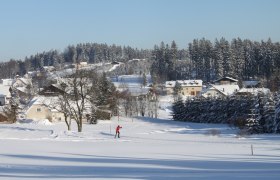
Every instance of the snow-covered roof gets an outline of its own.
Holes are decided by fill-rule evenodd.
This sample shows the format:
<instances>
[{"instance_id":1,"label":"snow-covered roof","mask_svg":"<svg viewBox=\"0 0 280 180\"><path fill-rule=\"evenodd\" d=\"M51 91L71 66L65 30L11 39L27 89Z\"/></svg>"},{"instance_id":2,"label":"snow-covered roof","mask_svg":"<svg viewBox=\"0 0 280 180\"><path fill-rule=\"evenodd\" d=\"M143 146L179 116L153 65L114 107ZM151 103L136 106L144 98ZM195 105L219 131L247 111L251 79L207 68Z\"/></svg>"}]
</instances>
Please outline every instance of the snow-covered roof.
<instances>
[{"instance_id":1,"label":"snow-covered roof","mask_svg":"<svg viewBox=\"0 0 280 180\"><path fill-rule=\"evenodd\" d=\"M28 112L33 105L38 105L47 106L50 111L53 112L59 112L60 108L59 102L60 100L58 96L37 96L33 98L29 103L26 110L26 113L28 113ZM91 109L90 108L92 107L90 102L89 101L85 101L85 112L90 112ZM74 101L70 101L70 105L75 109L77 109L76 104Z\"/></svg>"},{"instance_id":2,"label":"snow-covered roof","mask_svg":"<svg viewBox=\"0 0 280 180\"><path fill-rule=\"evenodd\" d=\"M53 66L43 66L43 69L46 70L54 70L56 68Z\"/></svg>"},{"instance_id":3,"label":"snow-covered roof","mask_svg":"<svg viewBox=\"0 0 280 180\"><path fill-rule=\"evenodd\" d=\"M24 87L16 87L17 90L25 93L27 92L27 89Z\"/></svg>"},{"instance_id":4,"label":"snow-covered roof","mask_svg":"<svg viewBox=\"0 0 280 180\"><path fill-rule=\"evenodd\" d=\"M221 78L215 81L216 82L218 82L222 80L229 80L234 82L238 82L238 80L227 76L222 78Z\"/></svg>"},{"instance_id":5,"label":"snow-covered roof","mask_svg":"<svg viewBox=\"0 0 280 180\"><path fill-rule=\"evenodd\" d=\"M57 101L58 103L59 99L58 97L53 97L39 96L35 96L29 103L27 107L24 109L26 109L26 113L28 113L28 112L32 106L37 105L53 106L54 107ZM48 108L52 111L54 109L56 108L51 109L53 108ZM60 107L55 107L58 108Z\"/></svg>"},{"instance_id":6,"label":"snow-covered roof","mask_svg":"<svg viewBox=\"0 0 280 180\"><path fill-rule=\"evenodd\" d=\"M32 84L32 80L27 78L17 78L15 79L14 79L12 84L14 85L17 81L21 81L23 84L27 85Z\"/></svg>"},{"instance_id":7,"label":"snow-covered roof","mask_svg":"<svg viewBox=\"0 0 280 180\"><path fill-rule=\"evenodd\" d=\"M53 84L51 85L57 88L66 92L66 93L70 93L73 89L72 85L71 85L73 82L73 78L58 78L57 80L57 84ZM66 88L64 91L64 88L60 85L62 84L66 84Z\"/></svg>"},{"instance_id":8,"label":"snow-covered roof","mask_svg":"<svg viewBox=\"0 0 280 180\"><path fill-rule=\"evenodd\" d=\"M37 96L35 97L30 101L29 106L36 105L50 105L51 103L55 103L55 101L58 101L58 97L53 97L41 96Z\"/></svg>"},{"instance_id":9,"label":"snow-covered roof","mask_svg":"<svg viewBox=\"0 0 280 180\"><path fill-rule=\"evenodd\" d=\"M240 89L238 85L212 85L210 88L218 90L218 91L227 96L230 95L231 95L239 91L239 89Z\"/></svg>"},{"instance_id":10,"label":"snow-covered roof","mask_svg":"<svg viewBox=\"0 0 280 180\"><path fill-rule=\"evenodd\" d=\"M202 86L202 82L204 81L201 80L177 80L178 83L180 83L181 87L193 87ZM167 88L171 88L175 87L176 81L166 81L165 86Z\"/></svg>"},{"instance_id":11,"label":"snow-covered roof","mask_svg":"<svg viewBox=\"0 0 280 180\"><path fill-rule=\"evenodd\" d=\"M237 92L245 93L243 92L248 93L250 93L254 95L257 95L259 93L269 94L270 92L271 91L267 88L243 88L241 89Z\"/></svg>"},{"instance_id":12,"label":"snow-covered roof","mask_svg":"<svg viewBox=\"0 0 280 180\"><path fill-rule=\"evenodd\" d=\"M83 61L78 64L82 65L87 65L88 63L84 61Z\"/></svg>"},{"instance_id":13,"label":"snow-covered roof","mask_svg":"<svg viewBox=\"0 0 280 180\"><path fill-rule=\"evenodd\" d=\"M117 64L113 64L113 66L108 70L109 72L113 71L122 64L119 63Z\"/></svg>"}]
</instances>

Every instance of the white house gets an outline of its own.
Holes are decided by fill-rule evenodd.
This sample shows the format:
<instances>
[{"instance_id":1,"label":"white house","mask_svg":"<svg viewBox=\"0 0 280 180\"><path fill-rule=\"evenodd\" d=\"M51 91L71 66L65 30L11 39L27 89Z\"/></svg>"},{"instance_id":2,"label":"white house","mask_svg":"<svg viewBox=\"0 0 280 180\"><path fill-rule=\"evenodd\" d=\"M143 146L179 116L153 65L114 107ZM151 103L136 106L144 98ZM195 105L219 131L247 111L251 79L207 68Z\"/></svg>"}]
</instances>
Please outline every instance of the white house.
<instances>
[{"instance_id":1,"label":"white house","mask_svg":"<svg viewBox=\"0 0 280 180\"><path fill-rule=\"evenodd\" d=\"M21 78L17 77L13 80L12 85L12 86L16 88L17 87L25 87L29 85L32 85L32 83L31 79L25 78Z\"/></svg>"},{"instance_id":2,"label":"white house","mask_svg":"<svg viewBox=\"0 0 280 180\"><path fill-rule=\"evenodd\" d=\"M56 121L60 121L64 120L64 116L63 113L59 112L58 107L54 108L55 104L58 99L54 97L49 97L37 96L32 99L28 105L28 107L26 110L25 114L25 118L28 119L38 120L47 119L52 122Z\"/></svg>"},{"instance_id":3,"label":"white house","mask_svg":"<svg viewBox=\"0 0 280 180\"><path fill-rule=\"evenodd\" d=\"M238 85L211 85L203 92L202 96L207 97L223 97L230 96L238 92L240 88L239 87Z\"/></svg>"},{"instance_id":4,"label":"white house","mask_svg":"<svg viewBox=\"0 0 280 180\"><path fill-rule=\"evenodd\" d=\"M197 96L201 93L202 89L202 85L203 81L201 80L179 80L175 81L166 81L165 86L166 94L168 95L172 95L174 91L174 87L175 87L177 81L179 83L182 89L180 92L181 95L186 96Z\"/></svg>"},{"instance_id":5,"label":"white house","mask_svg":"<svg viewBox=\"0 0 280 180\"><path fill-rule=\"evenodd\" d=\"M225 78L221 78L215 81L214 80L214 84L211 84L203 91L202 96L205 97L224 97L233 95L239 91L240 89L238 85L238 80L235 79L230 77L223 77Z\"/></svg>"},{"instance_id":6,"label":"white house","mask_svg":"<svg viewBox=\"0 0 280 180\"><path fill-rule=\"evenodd\" d=\"M9 90L10 86L2 84L0 84L0 99L1 103L0 106L2 106L8 103L11 96L10 92Z\"/></svg>"}]
</instances>

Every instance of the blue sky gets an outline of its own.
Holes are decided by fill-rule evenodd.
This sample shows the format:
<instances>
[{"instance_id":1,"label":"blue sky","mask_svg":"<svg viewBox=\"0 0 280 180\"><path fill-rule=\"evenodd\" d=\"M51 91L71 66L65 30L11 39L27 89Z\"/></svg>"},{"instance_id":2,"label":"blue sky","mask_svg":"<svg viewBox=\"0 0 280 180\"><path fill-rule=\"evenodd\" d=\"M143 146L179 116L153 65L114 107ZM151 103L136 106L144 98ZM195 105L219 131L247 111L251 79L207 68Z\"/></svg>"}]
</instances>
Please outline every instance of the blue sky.
<instances>
[{"instance_id":1,"label":"blue sky","mask_svg":"<svg viewBox=\"0 0 280 180\"><path fill-rule=\"evenodd\" d=\"M162 41L169 43L174 39L180 48L187 48L187 44L196 38L200 38L204 37L212 41L218 38L224 37L229 40L236 37L245 38L258 41L262 40L266 40L270 37L274 43L280 41L280 0L0 0L0 61L7 61L12 58L19 59L41 52L56 49L62 51L69 45L80 43L92 42L123 45L128 45L139 48L151 48Z\"/></svg>"}]
</instances>

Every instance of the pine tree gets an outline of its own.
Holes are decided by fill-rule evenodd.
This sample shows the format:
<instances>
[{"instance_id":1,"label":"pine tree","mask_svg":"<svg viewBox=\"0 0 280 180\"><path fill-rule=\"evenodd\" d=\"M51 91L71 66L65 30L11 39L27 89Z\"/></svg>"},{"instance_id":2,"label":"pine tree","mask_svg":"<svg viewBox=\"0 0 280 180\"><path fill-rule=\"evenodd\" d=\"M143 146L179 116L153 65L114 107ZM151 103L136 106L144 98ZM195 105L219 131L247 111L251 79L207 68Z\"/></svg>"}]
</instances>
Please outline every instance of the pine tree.
<instances>
[{"instance_id":1,"label":"pine tree","mask_svg":"<svg viewBox=\"0 0 280 180\"><path fill-rule=\"evenodd\" d=\"M259 122L261 118L260 114L259 103L259 99L256 97L251 107L250 112L248 115L248 118L246 119L246 123L245 125L247 129L247 131L251 134L261 133L263 132L263 128L261 126Z\"/></svg>"},{"instance_id":2,"label":"pine tree","mask_svg":"<svg viewBox=\"0 0 280 180\"><path fill-rule=\"evenodd\" d=\"M181 121L185 120L184 119L184 114L185 110L184 103L182 99L183 98L179 98L178 100L174 102L172 107L173 111L173 114L172 115L174 120Z\"/></svg>"},{"instance_id":3,"label":"pine tree","mask_svg":"<svg viewBox=\"0 0 280 180\"><path fill-rule=\"evenodd\" d=\"M264 106L264 115L265 121L264 128L266 133L270 133L274 132L275 120L275 105L273 100L272 97L267 97L266 102Z\"/></svg>"},{"instance_id":4,"label":"pine tree","mask_svg":"<svg viewBox=\"0 0 280 180\"><path fill-rule=\"evenodd\" d=\"M231 58L233 70L232 73L234 77L238 77L241 81L243 75L243 71L245 59L244 56L244 51L242 43L243 43L241 39L239 38L237 39L233 39L231 45L232 53Z\"/></svg>"},{"instance_id":5,"label":"pine tree","mask_svg":"<svg viewBox=\"0 0 280 180\"><path fill-rule=\"evenodd\" d=\"M146 73L143 73L142 78L142 84L145 88L146 87L148 82L147 83L147 78Z\"/></svg>"},{"instance_id":6,"label":"pine tree","mask_svg":"<svg viewBox=\"0 0 280 180\"><path fill-rule=\"evenodd\" d=\"M276 93L275 96L275 105L276 103L275 108L275 113L274 126L273 124L274 129L273 132L276 133L280 133L280 94L278 93Z\"/></svg>"},{"instance_id":7,"label":"pine tree","mask_svg":"<svg viewBox=\"0 0 280 180\"><path fill-rule=\"evenodd\" d=\"M193 78L197 79L202 78L203 65L203 61L202 60L199 46L199 42L198 39L194 39L192 45L190 42L189 47L189 49L190 57L192 65L192 74Z\"/></svg>"},{"instance_id":8,"label":"pine tree","mask_svg":"<svg viewBox=\"0 0 280 180\"><path fill-rule=\"evenodd\" d=\"M223 58L223 54L221 46L220 48L220 43L216 38L214 49L214 66L215 74L216 78L220 78L224 76Z\"/></svg>"},{"instance_id":9,"label":"pine tree","mask_svg":"<svg viewBox=\"0 0 280 180\"><path fill-rule=\"evenodd\" d=\"M177 58L178 54L178 50L177 45L174 40L173 42L172 40L170 52L171 59L168 65L169 73L169 79L172 80L177 80L177 75L178 77L176 69L177 65L176 67L178 56Z\"/></svg>"},{"instance_id":10,"label":"pine tree","mask_svg":"<svg viewBox=\"0 0 280 180\"><path fill-rule=\"evenodd\" d=\"M229 44L229 42L223 38L220 41L220 46L222 53L222 58L223 72L223 76L231 76L232 74L232 72L231 72L233 68L232 67L230 58L231 56L231 50Z\"/></svg>"},{"instance_id":11,"label":"pine tree","mask_svg":"<svg viewBox=\"0 0 280 180\"><path fill-rule=\"evenodd\" d=\"M175 102L180 96L181 90L182 92L182 87L180 83L177 81L176 80L175 85L173 89L173 94Z\"/></svg>"},{"instance_id":12,"label":"pine tree","mask_svg":"<svg viewBox=\"0 0 280 180\"><path fill-rule=\"evenodd\" d=\"M17 116L19 112L20 107L19 104L20 104L18 95L15 89L14 89L10 87L9 92L10 90L11 97L8 105L5 106L3 110L9 122L10 121L11 123L15 123L17 120Z\"/></svg>"},{"instance_id":13,"label":"pine tree","mask_svg":"<svg viewBox=\"0 0 280 180\"><path fill-rule=\"evenodd\" d=\"M273 72L273 61L274 51L272 43L270 37L267 42L262 42L263 59L264 67L264 72L267 79L269 79L271 76Z\"/></svg>"},{"instance_id":14,"label":"pine tree","mask_svg":"<svg viewBox=\"0 0 280 180\"><path fill-rule=\"evenodd\" d=\"M246 79L250 79L250 77L253 77L255 73L254 71L256 71L253 69L257 69L253 66L254 59L253 61L254 58L253 53L253 45L251 41L249 40L245 40L243 41L244 57L244 67L243 71L244 76Z\"/></svg>"},{"instance_id":15,"label":"pine tree","mask_svg":"<svg viewBox=\"0 0 280 180\"><path fill-rule=\"evenodd\" d=\"M110 86L106 76L106 74L104 71L98 83L98 87L100 95L96 98L98 98L98 102L97 105L107 105L108 95L109 97L109 90L110 92L109 88Z\"/></svg>"},{"instance_id":16,"label":"pine tree","mask_svg":"<svg viewBox=\"0 0 280 180\"><path fill-rule=\"evenodd\" d=\"M205 82L210 82L210 81L212 78L212 74L211 70L213 69L213 47L212 43L208 40L205 40L204 38L203 45L203 58L204 64L203 73L204 71L203 80L207 81Z\"/></svg>"}]
</instances>

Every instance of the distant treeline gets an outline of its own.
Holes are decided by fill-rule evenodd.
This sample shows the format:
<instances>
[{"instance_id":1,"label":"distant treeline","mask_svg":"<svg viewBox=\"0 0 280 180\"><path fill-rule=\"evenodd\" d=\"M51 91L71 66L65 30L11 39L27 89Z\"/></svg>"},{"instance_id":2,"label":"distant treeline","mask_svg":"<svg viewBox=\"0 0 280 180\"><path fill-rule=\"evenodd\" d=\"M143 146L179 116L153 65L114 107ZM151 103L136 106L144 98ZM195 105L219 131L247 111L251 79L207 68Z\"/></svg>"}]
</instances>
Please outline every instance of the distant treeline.
<instances>
[{"instance_id":1,"label":"distant treeline","mask_svg":"<svg viewBox=\"0 0 280 180\"><path fill-rule=\"evenodd\" d=\"M210 82L220 77L229 76L233 77L239 80L243 80L251 78L254 78L270 80L274 80L279 83L280 63L280 42L274 43L270 40L258 42L249 40L243 40L239 38L234 39L230 42L223 38L219 40L216 39L214 43L203 38L204 39L196 39L191 43L189 43L187 50L178 50L176 43L173 41L171 45L162 43L158 46L156 45L152 53L153 64L151 70L156 80L160 81L182 79L201 79L205 82Z\"/></svg>"},{"instance_id":2,"label":"distant treeline","mask_svg":"<svg viewBox=\"0 0 280 180\"><path fill-rule=\"evenodd\" d=\"M79 44L75 46L69 46L62 52L58 52L57 50L53 50L26 57L24 61L18 60L12 60L0 64L0 78L12 77L16 74L22 75L28 71L39 70L43 66L54 66L57 68L64 67L63 64L75 63L81 61L85 61L89 63L93 63L119 61L124 62L135 58L140 59L145 58L152 61L151 72L155 81L162 82L166 80L193 79L201 79L206 82L208 82L224 76L230 76L240 80L252 78L259 78L269 80L279 81L278 77L280 66L280 42L273 43L270 38L266 41L256 42L247 39L243 40L239 38L234 39L230 42L223 38L214 42L203 38L201 39L195 39L184 49L178 49L176 42L174 40L170 45L162 42L160 45L155 45L154 49L148 49L144 50L125 46L110 45L93 43Z\"/></svg>"},{"instance_id":3,"label":"distant treeline","mask_svg":"<svg viewBox=\"0 0 280 180\"><path fill-rule=\"evenodd\" d=\"M57 69L63 68L65 65L80 62L85 62L93 64L95 63L119 61L124 62L128 60L136 58L141 59L150 57L150 51L134 48L127 46L122 47L122 46L102 44L92 43L88 43L82 44L68 46L63 52L59 52L56 50L52 50L47 52L39 53L35 55L31 55L30 57L26 57L25 60L14 60L12 59L8 62L0 63L0 78L13 78L16 74L20 75L24 75L27 71L35 71L41 70L43 66L53 66Z\"/></svg>"}]
</instances>

